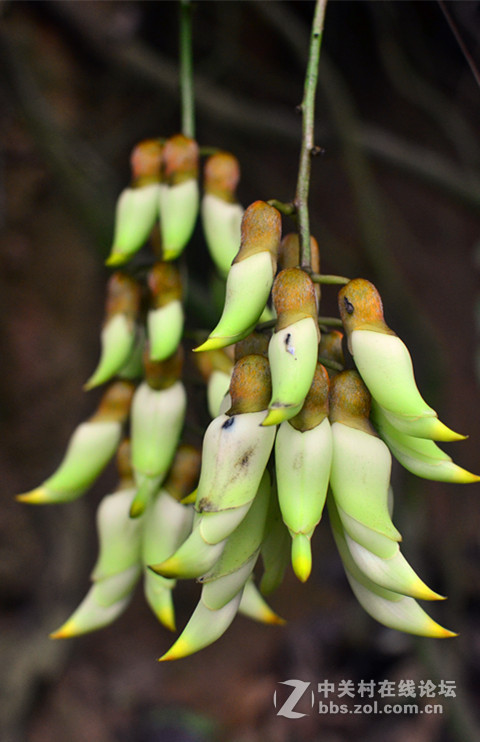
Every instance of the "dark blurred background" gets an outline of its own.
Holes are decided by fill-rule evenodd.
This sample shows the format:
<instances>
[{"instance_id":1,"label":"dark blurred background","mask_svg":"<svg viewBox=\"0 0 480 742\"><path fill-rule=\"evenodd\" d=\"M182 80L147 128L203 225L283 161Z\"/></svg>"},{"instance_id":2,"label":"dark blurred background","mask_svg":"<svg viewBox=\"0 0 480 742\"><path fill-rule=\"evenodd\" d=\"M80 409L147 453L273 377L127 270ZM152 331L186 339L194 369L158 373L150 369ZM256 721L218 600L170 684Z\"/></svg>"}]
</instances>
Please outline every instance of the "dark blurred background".
<instances>
[{"instance_id":1,"label":"dark blurred background","mask_svg":"<svg viewBox=\"0 0 480 742\"><path fill-rule=\"evenodd\" d=\"M454 640L417 639L386 629L363 613L349 590L325 518L315 535L313 576L303 586L290 573L271 603L288 621L286 628L267 628L238 617L223 639L192 658L159 666L156 660L171 644L171 635L157 624L139 595L113 627L72 641L52 642L47 635L68 617L88 589L88 575L96 557L95 506L116 480L110 469L82 501L52 508L30 508L14 502L13 494L33 488L53 472L76 425L92 413L99 395L81 391L97 360L107 271L102 263L110 248L115 198L129 180L128 156L136 140L172 134L180 128L177 55L177 2L89 1L7 2L0 3L0 221L1 225L0 274L0 483L0 726L3 740L94 742L229 742L364 741L461 742L480 739L480 551L479 484L468 487L420 481L395 465L396 523L404 537L403 552L430 586L450 599L427 609L438 621L461 634ZM330 2L327 10L316 117L316 142L325 152L312 162L311 229L320 243L323 272L370 278L383 294L387 321L410 346L421 391L448 425L471 436L448 449L459 464L480 474L480 301L478 275L480 260L480 90L438 2ZM194 4L194 43L198 141L235 152L243 167L239 196L245 205L257 199L290 200L294 195L301 133L300 104L313 2L209 2ZM272 695L289 677L309 681L429 679L455 681L457 697L443 700L442 715L321 715L307 706L302 720L277 717ZM191 327L210 322L218 310L210 297L214 278L199 228L185 258L190 271L189 305L196 312ZM476 65L480 62L480 3L457 1L443 4ZM179 624L183 626L199 595L195 585L181 585L178 590ZM336 290L324 288L321 314L336 313Z\"/></svg>"}]
</instances>

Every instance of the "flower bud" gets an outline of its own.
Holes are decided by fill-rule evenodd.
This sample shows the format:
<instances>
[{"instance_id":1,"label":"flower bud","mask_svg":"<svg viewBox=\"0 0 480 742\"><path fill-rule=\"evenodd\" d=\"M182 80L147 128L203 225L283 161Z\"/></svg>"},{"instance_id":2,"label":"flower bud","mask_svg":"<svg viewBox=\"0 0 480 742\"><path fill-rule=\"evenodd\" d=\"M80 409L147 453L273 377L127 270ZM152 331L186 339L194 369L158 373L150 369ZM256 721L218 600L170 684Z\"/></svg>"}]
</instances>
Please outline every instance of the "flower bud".
<instances>
[{"instance_id":1,"label":"flower bud","mask_svg":"<svg viewBox=\"0 0 480 742\"><path fill-rule=\"evenodd\" d=\"M240 247L241 233L241 226L244 210L237 202L235 196L235 191L240 175L238 160L228 152L218 152L210 157L205 164L204 177L204 194L201 207L203 228L207 244L211 257L222 276L226 277L230 269L232 262Z\"/></svg>"},{"instance_id":2,"label":"flower bud","mask_svg":"<svg viewBox=\"0 0 480 742\"><path fill-rule=\"evenodd\" d=\"M158 218L159 209L158 204L160 188L162 155L163 145L157 140L145 140L136 146L131 155L132 179L132 185L122 191L117 202L113 244L110 255L106 262L109 266L116 266L126 262L145 244Z\"/></svg>"},{"instance_id":3,"label":"flower bud","mask_svg":"<svg viewBox=\"0 0 480 742\"><path fill-rule=\"evenodd\" d=\"M455 433L438 420L437 414L422 398L415 382L412 361L407 347L384 322L382 302L377 290L370 282L359 278L351 281L339 291L339 310L347 334L349 348L359 372L374 399L385 411L391 422L401 431L414 436L446 441L463 439L462 435Z\"/></svg>"},{"instance_id":4,"label":"flower bud","mask_svg":"<svg viewBox=\"0 0 480 742\"><path fill-rule=\"evenodd\" d=\"M184 315L182 300L182 285L179 270L174 264L165 262L157 262L149 272L148 281L151 305L147 315L147 325L151 359L155 361L161 361L166 359L174 353L181 341L183 331Z\"/></svg>"},{"instance_id":5,"label":"flower bud","mask_svg":"<svg viewBox=\"0 0 480 742\"><path fill-rule=\"evenodd\" d=\"M277 315L277 322L274 334L270 340L268 352L272 377L272 398L269 405L269 411L262 425L276 425L296 415L300 410L312 382L317 362L319 340L320 336L317 319L317 311L314 287L310 278L302 269L290 268L280 272L276 278L273 289L273 300Z\"/></svg>"},{"instance_id":6,"label":"flower bud","mask_svg":"<svg viewBox=\"0 0 480 742\"><path fill-rule=\"evenodd\" d=\"M137 336L135 323L139 313L140 301L140 287L138 283L128 276L116 271L110 278L107 287L106 313L101 336L101 353L100 360L94 372L85 385L86 390L100 385L109 380L123 369L128 361L134 349Z\"/></svg>"},{"instance_id":7,"label":"flower bud","mask_svg":"<svg viewBox=\"0 0 480 742\"><path fill-rule=\"evenodd\" d=\"M276 257L281 235L281 217L278 211L264 202L256 201L247 208L242 221L242 232L240 249L233 262L227 278L225 302L223 312L219 322L206 341L194 350L201 351L224 347L242 339L251 333L264 310L272 285L276 269Z\"/></svg>"},{"instance_id":8,"label":"flower bud","mask_svg":"<svg viewBox=\"0 0 480 742\"><path fill-rule=\"evenodd\" d=\"M176 259L181 253L192 235L197 217L199 204L198 173L198 144L192 139L179 134L172 137L166 142L163 154L165 181L160 187L159 198L160 223L162 239L163 259L167 261Z\"/></svg>"}]
</instances>

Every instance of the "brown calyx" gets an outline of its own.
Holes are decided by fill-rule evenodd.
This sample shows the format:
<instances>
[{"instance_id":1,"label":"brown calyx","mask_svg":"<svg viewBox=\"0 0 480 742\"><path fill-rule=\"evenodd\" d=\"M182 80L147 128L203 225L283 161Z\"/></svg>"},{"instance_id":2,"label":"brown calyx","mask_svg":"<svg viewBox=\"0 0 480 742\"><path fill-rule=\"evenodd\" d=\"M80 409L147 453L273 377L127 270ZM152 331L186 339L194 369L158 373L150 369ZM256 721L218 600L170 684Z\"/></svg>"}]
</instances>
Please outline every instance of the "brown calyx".
<instances>
[{"instance_id":1,"label":"brown calyx","mask_svg":"<svg viewBox=\"0 0 480 742\"><path fill-rule=\"evenodd\" d=\"M136 145L132 151L130 158L130 162L132 174L132 187L141 187L151 183L160 182L162 178L162 157L164 145L159 139L148 139L142 141Z\"/></svg>"},{"instance_id":2,"label":"brown calyx","mask_svg":"<svg viewBox=\"0 0 480 742\"><path fill-rule=\"evenodd\" d=\"M138 282L124 273L116 270L111 276L107 284L106 291L105 320L107 320L116 314L122 313L127 315L133 319L137 317L140 308L141 294L141 288Z\"/></svg>"},{"instance_id":3,"label":"brown calyx","mask_svg":"<svg viewBox=\"0 0 480 742\"><path fill-rule=\"evenodd\" d=\"M176 300L181 300L182 296L182 285L180 273L178 268L173 262L156 262L149 272L147 280L151 296L151 306L155 308L160 308Z\"/></svg>"},{"instance_id":4,"label":"brown calyx","mask_svg":"<svg viewBox=\"0 0 480 742\"><path fill-rule=\"evenodd\" d=\"M116 456L116 463L118 475L121 482L125 483L133 479L133 471L131 461L131 444L130 439L126 438L120 444Z\"/></svg>"},{"instance_id":5,"label":"brown calyx","mask_svg":"<svg viewBox=\"0 0 480 742\"><path fill-rule=\"evenodd\" d=\"M240 177L240 168L239 163L236 157L230 153L221 151L216 153L209 157L204 166L204 192L213 195L229 203L236 203L235 193Z\"/></svg>"},{"instance_id":6,"label":"brown calyx","mask_svg":"<svg viewBox=\"0 0 480 742\"><path fill-rule=\"evenodd\" d=\"M201 465L201 452L194 446L187 444L181 444L177 449L170 471L164 484L164 488L168 491L170 495L179 501L192 492L198 482Z\"/></svg>"},{"instance_id":7,"label":"brown calyx","mask_svg":"<svg viewBox=\"0 0 480 742\"><path fill-rule=\"evenodd\" d=\"M263 333L254 331L244 339L237 342L234 347L235 357L235 362L247 355L254 354L261 355L268 359L268 351L269 337Z\"/></svg>"},{"instance_id":8,"label":"brown calyx","mask_svg":"<svg viewBox=\"0 0 480 742\"><path fill-rule=\"evenodd\" d=\"M190 179L195 179L198 177L199 159L199 150L196 141L181 134L177 134L166 141L163 153L163 160L165 179L169 185L176 185Z\"/></svg>"},{"instance_id":9,"label":"brown calyx","mask_svg":"<svg viewBox=\"0 0 480 742\"><path fill-rule=\"evenodd\" d=\"M329 409L329 387L330 385L328 373L324 366L318 363L316 368L311 387L306 397L301 411L295 416L288 421L293 427L301 432L304 432L318 426L328 415Z\"/></svg>"},{"instance_id":10,"label":"brown calyx","mask_svg":"<svg viewBox=\"0 0 480 742\"><path fill-rule=\"evenodd\" d=\"M394 334L387 326L384 321L383 306L379 292L371 282L362 278L357 278L352 280L339 291L338 298L339 311L344 326L348 334L358 328L370 329Z\"/></svg>"},{"instance_id":11,"label":"brown calyx","mask_svg":"<svg viewBox=\"0 0 480 742\"><path fill-rule=\"evenodd\" d=\"M230 416L237 414L261 411L267 409L271 396L271 376L268 360L262 355L252 354L243 357L234 365L230 386L230 393L232 401L232 405L226 414Z\"/></svg>"},{"instance_id":12,"label":"brown calyx","mask_svg":"<svg viewBox=\"0 0 480 742\"><path fill-rule=\"evenodd\" d=\"M147 343L143 358L145 373L145 380L152 389L159 390L167 389L172 386L180 379L182 374L184 354L181 344L172 356L162 361L151 361L149 348Z\"/></svg>"},{"instance_id":13,"label":"brown calyx","mask_svg":"<svg viewBox=\"0 0 480 742\"><path fill-rule=\"evenodd\" d=\"M289 325L306 317L312 317L317 323L317 306L315 292L315 287L309 275L300 268L290 268L282 270L276 277L272 289L272 296L277 318L276 331L282 330Z\"/></svg>"},{"instance_id":14,"label":"brown calyx","mask_svg":"<svg viewBox=\"0 0 480 742\"><path fill-rule=\"evenodd\" d=\"M89 420L91 422L112 421L119 422L123 422L128 418L135 387L132 383L122 380L114 382L106 389L94 414Z\"/></svg>"},{"instance_id":15,"label":"brown calyx","mask_svg":"<svg viewBox=\"0 0 480 742\"><path fill-rule=\"evenodd\" d=\"M280 244L278 255L278 264L281 270L300 266L301 261L300 254L300 242L298 233L290 233L284 236ZM320 273L320 256L318 243L312 235L310 238L311 258L311 266L314 273Z\"/></svg>"},{"instance_id":16,"label":"brown calyx","mask_svg":"<svg viewBox=\"0 0 480 742\"><path fill-rule=\"evenodd\" d=\"M369 420L371 404L371 396L368 390L357 371L353 370L348 370L340 373L331 379L329 406L330 404L329 418L332 423L339 422L375 435L376 434Z\"/></svg>"},{"instance_id":17,"label":"brown calyx","mask_svg":"<svg viewBox=\"0 0 480 742\"><path fill-rule=\"evenodd\" d=\"M243 217L241 227L241 242L240 249L232 263L239 262L252 255L265 251L270 253L276 264L278 250L281 237L282 222L280 212L265 202L259 200L250 205L246 210Z\"/></svg>"},{"instance_id":18,"label":"brown calyx","mask_svg":"<svg viewBox=\"0 0 480 742\"><path fill-rule=\"evenodd\" d=\"M326 331L322 330L322 332L319 347L319 357L332 361L343 366L345 363L343 348L343 333L338 330L330 330Z\"/></svg>"}]
</instances>

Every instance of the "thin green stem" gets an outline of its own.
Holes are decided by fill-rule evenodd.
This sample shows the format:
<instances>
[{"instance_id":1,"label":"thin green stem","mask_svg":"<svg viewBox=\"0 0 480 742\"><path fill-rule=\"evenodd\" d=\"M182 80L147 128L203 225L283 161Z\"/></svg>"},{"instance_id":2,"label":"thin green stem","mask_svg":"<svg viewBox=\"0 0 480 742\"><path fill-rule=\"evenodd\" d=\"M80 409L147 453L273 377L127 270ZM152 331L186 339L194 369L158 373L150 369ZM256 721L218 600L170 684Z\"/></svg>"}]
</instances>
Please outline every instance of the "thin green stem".
<instances>
[{"instance_id":1,"label":"thin green stem","mask_svg":"<svg viewBox=\"0 0 480 742\"><path fill-rule=\"evenodd\" d=\"M180 37L179 41L180 71L180 79L182 122L182 132L185 136L195 138L195 121L194 98L193 73L192 34L192 5L191 0L180 0Z\"/></svg>"},{"instance_id":2,"label":"thin green stem","mask_svg":"<svg viewBox=\"0 0 480 742\"><path fill-rule=\"evenodd\" d=\"M342 328L343 327L343 323L341 319L332 317L323 316L319 316L318 321L319 325L324 325L326 326Z\"/></svg>"},{"instance_id":3,"label":"thin green stem","mask_svg":"<svg viewBox=\"0 0 480 742\"><path fill-rule=\"evenodd\" d=\"M317 0L311 29L309 56L305 79L303 100L301 104L302 116L302 140L295 203L297 209L302 267L308 270L311 266L310 233L309 221L308 200L310 182L311 158L316 152L314 141L314 120L315 98L318 76L318 68L327 0Z\"/></svg>"},{"instance_id":4,"label":"thin green stem","mask_svg":"<svg viewBox=\"0 0 480 742\"><path fill-rule=\"evenodd\" d=\"M342 364L327 358L320 356L318 358L318 362L322 364L324 366L333 370L338 371L340 372L344 370L344 366Z\"/></svg>"},{"instance_id":5,"label":"thin green stem","mask_svg":"<svg viewBox=\"0 0 480 742\"><path fill-rule=\"evenodd\" d=\"M323 274L311 273L310 277L314 283L322 284L339 285L346 285L350 280L349 278L342 276L330 274Z\"/></svg>"},{"instance_id":6,"label":"thin green stem","mask_svg":"<svg viewBox=\"0 0 480 742\"><path fill-rule=\"evenodd\" d=\"M267 203L271 206L275 207L280 213L286 216L296 216L296 207L294 203L290 202L282 202L275 199L270 199Z\"/></svg>"}]
</instances>

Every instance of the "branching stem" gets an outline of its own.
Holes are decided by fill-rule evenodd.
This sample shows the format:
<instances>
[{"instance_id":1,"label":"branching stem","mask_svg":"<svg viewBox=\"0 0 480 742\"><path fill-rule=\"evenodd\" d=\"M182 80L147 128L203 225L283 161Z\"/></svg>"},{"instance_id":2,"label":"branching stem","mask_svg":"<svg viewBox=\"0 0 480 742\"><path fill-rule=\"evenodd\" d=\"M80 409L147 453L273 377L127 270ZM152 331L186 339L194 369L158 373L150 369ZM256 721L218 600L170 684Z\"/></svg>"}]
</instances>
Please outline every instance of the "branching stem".
<instances>
[{"instance_id":1,"label":"branching stem","mask_svg":"<svg viewBox=\"0 0 480 742\"><path fill-rule=\"evenodd\" d=\"M314 141L314 120L315 98L318 76L318 68L327 0L317 0L316 2L310 40L309 58L306 71L303 100L301 104L302 118L302 141L295 201L297 211L301 254L301 265L308 270L311 266L310 234L309 221L308 200L310 181L311 158L316 152Z\"/></svg>"}]
</instances>

